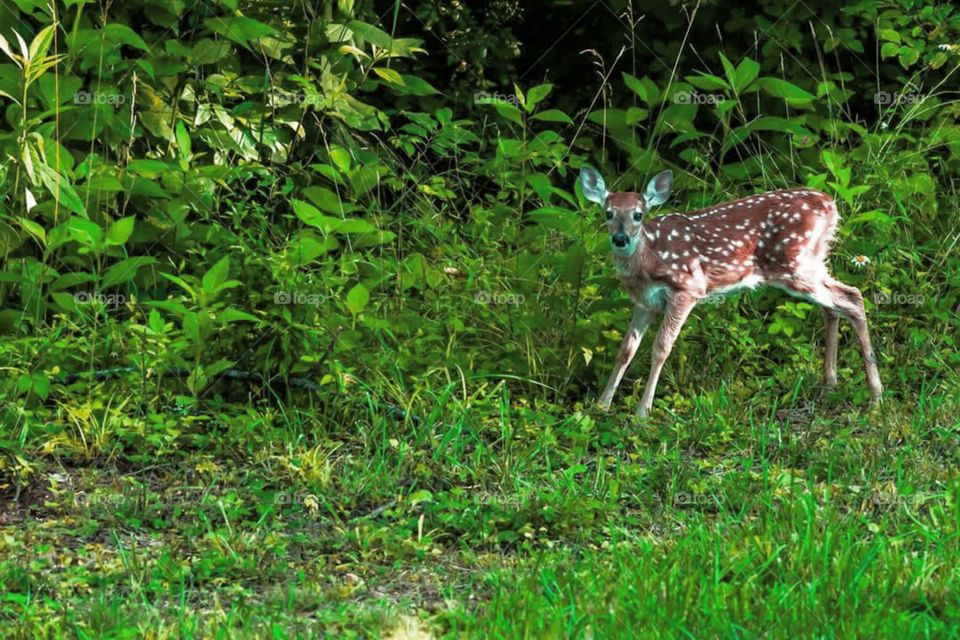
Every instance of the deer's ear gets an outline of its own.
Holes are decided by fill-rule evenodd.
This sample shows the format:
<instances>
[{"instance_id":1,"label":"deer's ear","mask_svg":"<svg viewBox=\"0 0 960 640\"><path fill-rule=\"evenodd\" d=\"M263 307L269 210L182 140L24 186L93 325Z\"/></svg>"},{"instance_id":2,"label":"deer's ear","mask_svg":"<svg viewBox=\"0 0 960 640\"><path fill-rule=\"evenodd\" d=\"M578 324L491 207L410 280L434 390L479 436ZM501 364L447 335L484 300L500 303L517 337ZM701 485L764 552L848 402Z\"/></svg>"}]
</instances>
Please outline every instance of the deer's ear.
<instances>
[{"instance_id":1,"label":"deer's ear","mask_svg":"<svg viewBox=\"0 0 960 640\"><path fill-rule=\"evenodd\" d=\"M665 170L654 177L647 185L644 197L648 208L662 204L667 200L671 190L673 179L672 170Z\"/></svg>"},{"instance_id":2,"label":"deer's ear","mask_svg":"<svg viewBox=\"0 0 960 640\"><path fill-rule=\"evenodd\" d=\"M580 171L579 179L584 196L590 201L602 205L605 203L608 193L603 178L595 169L585 166Z\"/></svg>"}]
</instances>

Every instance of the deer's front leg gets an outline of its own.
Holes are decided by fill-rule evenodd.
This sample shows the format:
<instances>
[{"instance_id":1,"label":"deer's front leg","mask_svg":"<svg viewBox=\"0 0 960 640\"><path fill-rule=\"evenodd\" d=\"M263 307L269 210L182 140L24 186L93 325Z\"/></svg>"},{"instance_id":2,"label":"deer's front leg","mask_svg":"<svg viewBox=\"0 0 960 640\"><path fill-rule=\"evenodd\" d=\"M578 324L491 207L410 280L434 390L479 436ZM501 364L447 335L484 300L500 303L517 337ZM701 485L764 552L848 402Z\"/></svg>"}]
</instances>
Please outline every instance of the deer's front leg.
<instances>
[{"instance_id":1,"label":"deer's front leg","mask_svg":"<svg viewBox=\"0 0 960 640\"><path fill-rule=\"evenodd\" d=\"M672 349L674 343L682 327L696 303L696 299L692 296L680 294L670 297L657 338L653 346L651 366L644 393L637 411L637 417L645 417L651 409L659 378L662 368Z\"/></svg>"},{"instance_id":2,"label":"deer's front leg","mask_svg":"<svg viewBox=\"0 0 960 640\"><path fill-rule=\"evenodd\" d=\"M604 409L609 409L616 390L625 372L632 360L646 330L652 322L654 313L641 307L635 307L630 326L622 341L615 365L605 389L599 401L599 406Z\"/></svg>"}]
</instances>

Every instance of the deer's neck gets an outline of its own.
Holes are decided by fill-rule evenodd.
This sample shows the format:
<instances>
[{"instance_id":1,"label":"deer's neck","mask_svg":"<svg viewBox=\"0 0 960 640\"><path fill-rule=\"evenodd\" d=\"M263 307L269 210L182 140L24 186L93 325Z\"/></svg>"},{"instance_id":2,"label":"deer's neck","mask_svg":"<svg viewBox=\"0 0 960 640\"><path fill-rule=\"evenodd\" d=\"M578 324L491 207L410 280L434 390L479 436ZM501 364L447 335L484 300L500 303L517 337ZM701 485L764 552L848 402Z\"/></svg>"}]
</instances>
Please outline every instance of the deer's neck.
<instances>
[{"instance_id":1,"label":"deer's neck","mask_svg":"<svg viewBox=\"0 0 960 640\"><path fill-rule=\"evenodd\" d=\"M627 278L634 275L638 272L643 256L647 249L648 241L643 229L640 230L640 238L633 253L628 256L619 255L615 253L612 254L612 259L618 275L622 278Z\"/></svg>"}]
</instances>

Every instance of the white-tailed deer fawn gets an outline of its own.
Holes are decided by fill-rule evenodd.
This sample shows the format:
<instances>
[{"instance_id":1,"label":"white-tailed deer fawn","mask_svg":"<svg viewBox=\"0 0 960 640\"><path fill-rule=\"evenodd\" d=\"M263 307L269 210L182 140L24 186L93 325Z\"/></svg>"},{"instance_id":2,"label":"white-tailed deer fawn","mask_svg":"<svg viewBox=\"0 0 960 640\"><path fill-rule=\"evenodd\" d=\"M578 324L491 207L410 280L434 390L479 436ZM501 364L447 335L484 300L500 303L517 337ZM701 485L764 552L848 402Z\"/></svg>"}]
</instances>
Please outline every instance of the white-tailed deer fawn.
<instances>
[{"instance_id":1,"label":"white-tailed deer fawn","mask_svg":"<svg viewBox=\"0 0 960 640\"><path fill-rule=\"evenodd\" d=\"M645 417L651 408L661 370L682 327L695 305L705 297L768 283L822 306L826 325L824 376L826 385L835 386L839 315L848 319L856 331L864 361L867 383L874 401L881 397L882 388L868 330L862 295L858 289L839 282L830 275L826 263L838 222L838 210L832 198L822 192L802 188L767 192L691 212L644 219L648 210L666 200L672 187L672 173L664 170L650 181L644 194L629 192L608 192L598 171L585 166L579 177L585 198L604 207L611 240L613 259L619 277L635 305L632 321L622 343L613 372L599 402L607 408L645 332L659 311L665 315L652 350L651 368L637 414Z\"/></svg>"}]
</instances>

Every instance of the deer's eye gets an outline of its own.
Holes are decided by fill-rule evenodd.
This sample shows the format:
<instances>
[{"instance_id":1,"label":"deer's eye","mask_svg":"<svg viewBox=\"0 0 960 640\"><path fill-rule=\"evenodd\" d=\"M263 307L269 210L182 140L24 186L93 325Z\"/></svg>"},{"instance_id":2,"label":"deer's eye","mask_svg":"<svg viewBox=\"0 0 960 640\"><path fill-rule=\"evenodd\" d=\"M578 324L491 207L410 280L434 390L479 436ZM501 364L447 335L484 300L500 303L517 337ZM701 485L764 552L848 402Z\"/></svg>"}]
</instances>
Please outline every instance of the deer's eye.
<instances>
[{"instance_id":1,"label":"deer's eye","mask_svg":"<svg viewBox=\"0 0 960 640\"><path fill-rule=\"evenodd\" d=\"M604 213L606 213L606 218L608 221L612 219L613 218L613 214L612 210L608 210Z\"/></svg>"},{"instance_id":2,"label":"deer's eye","mask_svg":"<svg viewBox=\"0 0 960 640\"><path fill-rule=\"evenodd\" d=\"M633 219L636 223L641 221L643 217L643 213L639 211L635 211L633 214Z\"/></svg>"}]
</instances>

